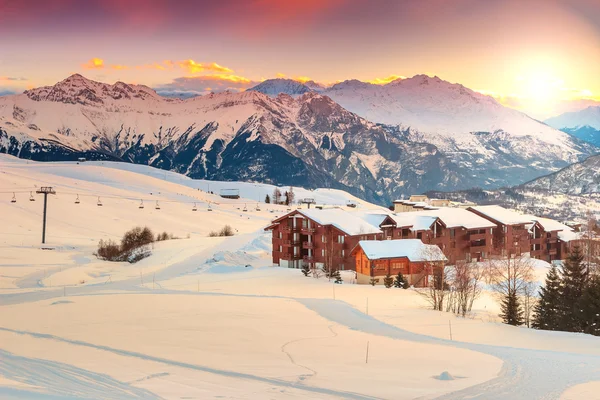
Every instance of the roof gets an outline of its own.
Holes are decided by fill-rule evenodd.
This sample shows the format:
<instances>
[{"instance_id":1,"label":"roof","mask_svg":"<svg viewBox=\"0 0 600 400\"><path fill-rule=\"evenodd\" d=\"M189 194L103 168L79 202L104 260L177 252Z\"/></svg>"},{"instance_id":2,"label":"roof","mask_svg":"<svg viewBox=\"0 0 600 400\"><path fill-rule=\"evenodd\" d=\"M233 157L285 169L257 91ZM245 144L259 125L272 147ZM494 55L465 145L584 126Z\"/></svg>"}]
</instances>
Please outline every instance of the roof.
<instances>
[{"instance_id":1,"label":"roof","mask_svg":"<svg viewBox=\"0 0 600 400\"><path fill-rule=\"evenodd\" d=\"M434 210L426 210L414 212L411 214L437 217L445 224L447 228L454 228L463 227L466 229L473 229L492 228L497 226L494 223L465 209L461 208L440 207Z\"/></svg>"},{"instance_id":2,"label":"roof","mask_svg":"<svg viewBox=\"0 0 600 400\"><path fill-rule=\"evenodd\" d=\"M392 214L388 216L396 223L396 227L411 227L411 230L415 231L428 230L435 222L438 218L434 216L424 215L420 215L420 212L404 212L402 213Z\"/></svg>"},{"instance_id":3,"label":"roof","mask_svg":"<svg viewBox=\"0 0 600 400\"><path fill-rule=\"evenodd\" d=\"M378 220L378 217L368 216L363 214L346 211L338 208L333 209L327 209L321 210L317 209L297 210L298 213L316 222L321 225L332 225L338 229L352 236L356 235L382 233L378 225L382 222L385 217L384 215L375 226L372 222Z\"/></svg>"},{"instance_id":4,"label":"roof","mask_svg":"<svg viewBox=\"0 0 600 400\"><path fill-rule=\"evenodd\" d=\"M529 216L495 205L490 205L486 206L474 206L469 208L505 225L515 225L531 223L532 221L531 216Z\"/></svg>"},{"instance_id":5,"label":"roof","mask_svg":"<svg viewBox=\"0 0 600 400\"><path fill-rule=\"evenodd\" d=\"M565 242L569 242L574 240L578 240L582 238L582 233L580 232L576 232L572 230L564 230L566 231L562 231L558 232L558 237L561 241Z\"/></svg>"},{"instance_id":6,"label":"roof","mask_svg":"<svg viewBox=\"0 0 600 400\"><path fill-rule=\"evenodd\" d=\"M546 231L572 231L574 230L570 227L557 221L547 218L531 216L532 220L538 222L542 227Z\"/></svg>"},{"instance_id":7,"label":"roof","mask_svg":"<svg viewBox=\"0 0 600 400\"><path fill-rule=\"evenodd\" d=\"M411 261L415 262L430 261L446 261L446 258L438 246L434 245L424 244L420 239L402 239L398 240L370 241L359 241L358 246L360 246L370 260L407 257Z\"/></svg>"}]
</instances>

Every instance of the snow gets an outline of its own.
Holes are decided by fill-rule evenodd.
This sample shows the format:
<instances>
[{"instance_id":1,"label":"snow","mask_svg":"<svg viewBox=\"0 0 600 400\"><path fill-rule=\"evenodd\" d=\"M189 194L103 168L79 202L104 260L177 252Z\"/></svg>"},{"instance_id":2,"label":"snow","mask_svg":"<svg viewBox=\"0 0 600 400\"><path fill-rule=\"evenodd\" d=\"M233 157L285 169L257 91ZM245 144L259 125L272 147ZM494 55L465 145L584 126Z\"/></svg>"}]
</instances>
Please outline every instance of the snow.
<instances>
[{"instance_id":1,"label":"snow","mask_svg":"<svg viewBox=\"0 0 600 400\"><path fill-rule=\"evenodd\" d=\"M437 216L421 215L420 216L420 212L405 212L392 214L389 216L396 222L396 227L400 228L405 227L410 227L412 231L417 231L426 230L430 229L435 222L438 218Z\"/></svg>"},{"instance_id":2,"label":"snow","mask_svg":"<svg viewBox=\"0 0 600 400\"><path fill-rule=\"evenodd\" d=\"M533 219L529 216L498 206L494 205L489 205L487 206L474 206L470 208L497 221L505 225L527 224L531 224Z\"/></svg>"},{"instance_id":3,"label":"snow","mask_svg":"<svg viewBox=\"0 0 600 400\"><path fill-rule=\"evenodd\" d=\"M545 122L549 125L557 129L568 128L577 128L587 126L591 127L597 130L600 130L600 105L595 106L590 106L582 110L569 112L547 119Z\"/></svg>"},{"instance_id":4,"label":"snow","mask_svg":"<svg viewBox=\"0 0 600 400\"><path fill-rule=\"evenodd\" d=\"M236 208L243 204L198 190L193 181L147 167L106 164L35 163L1 157L0 170L0 399L61 399L84 398L140 399L223 398L248 399L453 399L475 398L497 400L509 398L517 400L591 398L586 395L596 392L600 362L600 338L579 334L537 331L498 324L498 304L488 292L475 302L473 313L466 318L429 310L419 291L351 284L354 273L343 271L344 284L336 285L323 278L304 277L299 270L271 267L270 236L261 230L278 214L287 213L287 207L261 204L263 210L244 213ZM152 256L136 264L114 263L97 260L93 254L99 239L117 239L135 224L172 232L182 238L155 244ZM52 185L58 190L48 203L48 244L40 245L41 201L28 202L29 190L36 185ZM208 232L228 224L239 230L233 237L207 238ZM137 208L140 197L160 199L161 210ZM323 198L342 203L349 195L326 190ZM191 211L192 202L214 204L214 212ZM362 202L354 216L386 214L381 210L370 212ZM80 193L81 204L74 205L74 192ZM99 208L94 202L101 193L104 205ZM9 203L13 191L17 192L18 203ZM446 371L454 380L437 379Z\"/></svg>"},{"instance_id":5,"label":"snow","mask_svg":"<svg viewBox=\"0 0 600 400\"><path fill-rule=\"evenodd\" d=\"M349 235L374 234L379 234L381 231L378 225L372 224L362 218L360 214L355 213L337 208L331 209L325 209L321 210L313 208L314 209L300 210L299 213L321 225L333 225L333 226ZM373 222L379 221L380 224L385 217L383 215L370 220Z\"/></svg>"},{"instance_id":6,"label":"snow","mask_svg":"<svg viewBox=\"0 0 600 400\"><path fill-rule=\"evenodd\" d=\"M368 241L359 241L358 245L362 248L368 258L371 260L406 257L411 261L415 262L434 261L444 261L446 258L438 246L425 244L419 239L404 239L400 240Z\"/></svg>"},{"instance_id":7,"label":"snow","mask_svg":"<svg viewBox=\"0 0 600 400\"><path fill-rule=\"evenodd\" d=\"M473 229L492 228L497 226L488 220L477 215L465 209L460 208L441 207L435 210L429 210L410 212L419 215L430 216L439 218L446 226L448 228L457 228L462 227L466 229ZM406 213L398 213L398 215L404 214Z\"/></svg>"}]
</instances>

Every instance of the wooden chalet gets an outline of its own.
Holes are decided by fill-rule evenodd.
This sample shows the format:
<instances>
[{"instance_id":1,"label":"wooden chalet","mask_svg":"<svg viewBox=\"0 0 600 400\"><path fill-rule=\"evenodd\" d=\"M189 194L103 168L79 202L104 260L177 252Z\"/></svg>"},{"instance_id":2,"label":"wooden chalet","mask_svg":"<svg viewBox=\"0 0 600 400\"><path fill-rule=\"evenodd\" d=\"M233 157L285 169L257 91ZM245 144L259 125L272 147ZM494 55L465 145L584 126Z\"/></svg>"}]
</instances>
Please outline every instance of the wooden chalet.
<instances>
[{"instance_id":1,"label":"wooden chalet","mask_svg":"<svg viewBox=\"0 0 600 400\"><path fill-rule=\"evenodd\" d=\"M489 205L487 206L479 206L469 207L467 210L490 221L495 224L492 241L494 253L501 256L508 256L519 255L530 252L531 244L529 230L533 222L531 217L496 205Z\"/></svg>"},{"instance_id":2,"label":"wooden chalet","mask_svg":"<svg viewBox=\"0 0 600 400\"><path fill-rule=\"evenodd\" d=\"M443 268L447 260L438 246L425 244L420 239L401 239L399 240L369 241L359 241L351 253L355 260L357 275L357 283L362 284L369 284L373 278L376 284L383 284L383 278L387 275L395 276L401 272L410 285L417 287L426 287L429 283L429 277L438 269Z\"/></svg>"},{"instance_id":3,"label":"wooden chalet","mask_svg":"<svg viewBox=\"0 0 600 400\"><path fill-rule=\"evenodd\" d=\"M382 214L364 215L337 209L320 209L295 210L273 221L265 230L272 230L273 264L284 267L299 268L306 264L312 268L321 268L325 266L341 270L355 270L355 259L350 256L350 252L360 240L381 240L383 235L377 224L386 216ZM375 222L370 223L369 219Z\"/></svg>"}]
</instances>

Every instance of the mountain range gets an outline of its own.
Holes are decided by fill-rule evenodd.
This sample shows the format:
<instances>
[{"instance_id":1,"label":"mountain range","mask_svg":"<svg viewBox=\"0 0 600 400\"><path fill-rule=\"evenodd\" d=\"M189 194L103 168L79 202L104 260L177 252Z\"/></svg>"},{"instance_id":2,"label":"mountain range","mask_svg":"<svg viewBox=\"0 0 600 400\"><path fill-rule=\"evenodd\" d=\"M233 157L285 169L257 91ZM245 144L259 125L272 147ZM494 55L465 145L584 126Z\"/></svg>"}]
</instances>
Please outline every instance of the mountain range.
<instances>
[{"instance_id":1,"label":"mountain range","mask_svg":"<svg viewBox=\"0 0 600 400\"><path fill-rule=\"evenodd\" d=\"M313 82L301 83L284 79L268 80L245 92L213 93L188 99L163 98L149 87L118 82L113 85L93 81L76 74L54 85L29 90L21 94L0 97L0 152L38 160L67 160L83 156L93 159L120 160L146 164L182 173L194 178L257 181L282 185L341 188L368 200L384 204L402 195L433 190L453 190L474 187L494 187L517 184L553 172L597 152L595 146L499 104L494 99L456 84L422 75L378 85L353 80L342 82L327 88Z\"/></svg>"},{"instance_id":2,"label":"mountain range","mask_svg":"<svg viewBox=\"0 0 600 400\"><path fill-rule=\"evenodd\" d=\"M589 143L600 146L600 106L591 106L579 111L565 113L555 117L546 120L545 122L549 125L557 129L559 129L571 135Z\"/></svg>"}]
</instances>

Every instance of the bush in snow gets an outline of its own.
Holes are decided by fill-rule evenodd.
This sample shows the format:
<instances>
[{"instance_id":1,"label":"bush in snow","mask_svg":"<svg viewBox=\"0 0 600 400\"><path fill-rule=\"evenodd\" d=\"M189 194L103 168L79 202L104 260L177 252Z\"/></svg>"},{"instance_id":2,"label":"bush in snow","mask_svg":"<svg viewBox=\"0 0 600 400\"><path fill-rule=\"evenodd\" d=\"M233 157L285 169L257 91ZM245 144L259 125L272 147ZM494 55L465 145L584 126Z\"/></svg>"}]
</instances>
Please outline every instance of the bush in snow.
<instances>
[{"instance_id":1,"label":"bush in snow","mask_svg":"<svg viewBox=\"0 0 600 400\"><path fill-rule=\"evenodd\" d=\"M97 252L94 254L99 258L104 260L113 261L117 261L121 254L122 253L119 244L110 239L106 241L101 239L99 242Z\"/></svg>"},{"instance_id":2,"label":"bush in snow","mask_svg":"<svg viewBox=\"0 0 600 400\"><path fill-rule=\"evenodd\" d=\"M409 285L407 281L401 272L399 272L394 281L394 287L399 288L408 289Z\"/></svg>"},{"instance_id":3,"label":"bush in snow","mask_svg":"<svg viewBox=\"0 0 600 400\"><path fill-rule=\"evenodd\" d=\"M154 235L148 227L136 227L124 233L120 245L110 239L106 241L102 240L99 241L98 248L95 254L98 258L109 261L126 261L134 263L152 254L147 246L155 241Z\"/></svg>"},{"instance_id":4,"label":"bush in snow","mask_svg":"<svg viewBox=\"0 0 600 400\"><path fill-rule=\"evenodd\" d=\"M342 284L343 282L341 275L339 270L334 270L336 271L332 272L331 277L332 278L334 279L334 283L338 284Z\"/></svg>"},{"instance_id":5,"label":"bush in snow","mask_svg":"<svg viewBox=\"0 0 600 400\"><path fill-rule=\"evenodd\" d=\"M134 249L154 242L154 235L152 231L147 227L142 228L140 227L136 227L124 233L121 243L121 252L128 252Z\"/></svg>"},{"instance_id":6,"label":"bush in snow","mask_svg":"<svg viewBox=\"0 0 600 400\"><path fill-rule=\"evenodd\" d=\"M374 277L372 277L369 282L372 286L375 286L379 281L379 279Z\"/></svg>"},{"instance_id":7,"label":"bush in snow","mask_svg":"<svg viewBox=\"0 0 600 400\"><path fill-rule=\"evenodd\" d=\"M224 237L233 236L234 232L233 228L229 225L225 225L220 231L211 231L208 236L211 237Z\"/></svg>"},{"instance_id":8,"label":"bush in snow","mask_svg":"<svg viewBox=\"0 0 600 400\"><path fill-rule=\"evenodd\" d=\"M303 270L301 270L304 275L304 276L308 277L310 273L310 268L308 264L303 264L302 269Z\"/></svg>"},{"instance_id":9,"label":"bush in snow","mask_svg":"<svg viewBox=\"0 0 600 400\"><path fill-rule=\"evenodd\" d=\"M385 287L387 288L391 288L394 284L394 277L393 279L389 273L384 277L383 282Z\"/></svg>"}]
</instances>

